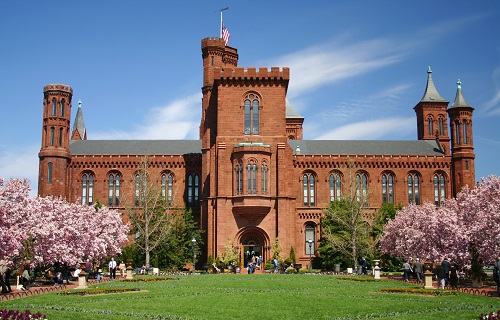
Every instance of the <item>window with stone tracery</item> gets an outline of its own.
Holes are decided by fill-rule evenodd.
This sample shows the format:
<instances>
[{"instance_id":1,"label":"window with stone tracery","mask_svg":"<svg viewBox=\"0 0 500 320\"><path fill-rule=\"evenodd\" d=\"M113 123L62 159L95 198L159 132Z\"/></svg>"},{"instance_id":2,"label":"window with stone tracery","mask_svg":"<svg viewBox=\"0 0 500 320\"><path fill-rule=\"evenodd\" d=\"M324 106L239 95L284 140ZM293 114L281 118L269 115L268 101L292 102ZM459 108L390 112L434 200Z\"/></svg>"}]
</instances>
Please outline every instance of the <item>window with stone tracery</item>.
<instances>
[{"instance_id":1,"label":"window with stone tracery","mask_svg":"<svg viewBox=\"0 0 500 320\"><path fill-rule=\"evenodd\" d=\"M259 134L260 126L260 109L261 105L259 96L253 93L250 93L245 97L244 102L244 135L255 135Z\"/></svg>"}]
</instances>

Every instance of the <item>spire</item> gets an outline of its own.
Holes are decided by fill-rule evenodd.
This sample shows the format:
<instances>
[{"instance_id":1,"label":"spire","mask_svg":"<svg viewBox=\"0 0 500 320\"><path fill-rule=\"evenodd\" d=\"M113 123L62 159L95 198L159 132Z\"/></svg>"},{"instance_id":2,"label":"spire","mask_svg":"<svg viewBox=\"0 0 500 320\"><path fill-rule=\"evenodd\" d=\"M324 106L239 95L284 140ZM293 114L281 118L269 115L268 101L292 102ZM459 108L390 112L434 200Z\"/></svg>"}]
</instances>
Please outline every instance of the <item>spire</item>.
<instances>
[{"instance_id":1,"label":"spire","mask_svg":"<svg viewBox=\"0 0 500 320\"><path fill-rule=\"evenodd\" d=\"M455 99L453 103L450 108L459 107L469 107L469 106L464 98L462 94L461 83L460 79L458 79L457 84L457 90Z\"/></svg>"},{"instance_id":2,"label":"spire","mask_svg":"<svg viewBox=\"0 0 500 320\"><path fill-rule=\"evenodd\" d=\"M72 135L72 140L85 140L87 139L86 135L86 131L84 123L83 115L81 107L82 103L80 99L78 102L78 108L73 128Z\"/></svg>"},{"instance_id":3,"label":"spire","mask_svg":"<svg viewBox=\"0 0 500 320\"><path fill-rule=\"evenodd\" d=\"M436 88L433 81L431 67L429 66L427 71L428 75L426 90L423 97L422 97L421 101L442 102L448 102L448 101L441 97Z\"/></svg>"}]
</instances>

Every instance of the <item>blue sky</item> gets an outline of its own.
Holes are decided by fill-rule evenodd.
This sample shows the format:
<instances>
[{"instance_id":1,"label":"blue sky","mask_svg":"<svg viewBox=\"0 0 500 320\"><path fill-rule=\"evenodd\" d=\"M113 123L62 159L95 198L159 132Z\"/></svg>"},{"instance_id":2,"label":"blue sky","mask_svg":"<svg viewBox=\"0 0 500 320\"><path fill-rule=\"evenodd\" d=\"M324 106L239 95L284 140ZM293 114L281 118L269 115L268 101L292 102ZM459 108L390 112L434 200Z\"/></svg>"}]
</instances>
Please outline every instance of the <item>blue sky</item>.
<instances>
[{"instance_id":1,"label":"blue sky","mask_svg":"<svg viewBox=\"0 0 500 320\"><path fill-rule=\"evenodd\" d=\"M38 153L41 143L43 88L46 84L63 83L74 89L72 121L80 98L89 139L198 139L198 128L201 115L201 90L202 80L201 39L219 35L220 9L230 7L224 14L224 22L231 34L229 45L238 49L240 67L290 67L291 77L288 93L289 102L304 118L304 139L368 139L407 140L416 139L416 118L413 108L423 96L427 77L427 67L431 66L436 87L442 97L453 102L459 78L466 101L475 108L473 119L476 160L476 179L493 174L500 176L500 1L309 1L197 1L117 1L0 1L0 113L0 178L29 178L35 191L38 172Z\"/></svg>"}]
</instances>

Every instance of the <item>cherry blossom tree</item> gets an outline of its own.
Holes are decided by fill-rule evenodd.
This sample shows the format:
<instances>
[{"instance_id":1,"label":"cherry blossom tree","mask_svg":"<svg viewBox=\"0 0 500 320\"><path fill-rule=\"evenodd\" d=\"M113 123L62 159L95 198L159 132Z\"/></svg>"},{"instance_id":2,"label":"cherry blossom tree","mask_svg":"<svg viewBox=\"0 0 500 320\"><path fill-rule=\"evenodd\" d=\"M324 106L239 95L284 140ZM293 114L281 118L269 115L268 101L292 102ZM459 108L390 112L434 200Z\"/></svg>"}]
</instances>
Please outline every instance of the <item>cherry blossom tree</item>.
<instances>
[{"instance_id":1,"label":"cherry blossom tree","mask_svg":"<svg viewBox=\"0 0 500 320\"><path fill-rule=\"evenodd\" d=\"M429 261L440 261L445 256L466 267L470 267L473 249L477 254L479 259L486 264L492 264L496 257L500 256L500 195L500 178L491 175L488 179L484 179L473 189L465 188L458 194L456 198L447 200L442 207L436 207L432 204L428 203L421 206L410 205L399 211L395 218L386 224L380 244L382 252L403 258L412 257L420 257Z\"/></svg>"},{"instance_id":2,"label":"cherry blossom tree","mask_svg":"<svg viewBox=\"0 0 500 320\"><path fill-rule=\"evenodd\" d=\"M93 207L70 203L61 198L51 197L43 197L29 198L29 182L13 179L6 184L4 188L0 189L0 226L2 227L0 257L7 260L14 261L20 259L29 259L32 265L48 265L58 262L70 264L74 264L80 261L85 257L98 259L121 252L121 246L126 243L129 226L123 223L121 216L118 211L103 207L97 210Z\"/></svg>"}]
</instances>

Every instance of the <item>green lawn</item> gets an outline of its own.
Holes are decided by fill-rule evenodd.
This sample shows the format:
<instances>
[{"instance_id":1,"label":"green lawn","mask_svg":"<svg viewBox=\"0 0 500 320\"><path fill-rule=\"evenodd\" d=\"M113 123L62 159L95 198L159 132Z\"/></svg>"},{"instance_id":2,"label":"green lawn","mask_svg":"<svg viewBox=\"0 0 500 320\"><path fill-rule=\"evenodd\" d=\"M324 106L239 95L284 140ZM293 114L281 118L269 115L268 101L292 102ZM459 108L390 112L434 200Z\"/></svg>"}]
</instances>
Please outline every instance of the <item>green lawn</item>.
<instances>
[{"instance_id":1,"label":"green lawn","mask_svg":"<svg viewBox=\"0 0 500 320\"><path fill-rule=\"evenodd\" d=\"M480 314L500 310L500 302L498 298L485 297L461 293L450 296L441 296L380 293L380 288L416 287L396 281L364 282L348 280L340 280L334 276L301 274L291 275L247 275L221 274L188 276L166 281L134 282L115 281L100 284L98 288L111 287L125 287L138 288L146 292L142 292L86 296L70 296L53 293L34 296L0 303L0 308L25 310L29 309L34 313L39 311L50 319L253 319L420 319L477 319Z\"/></svg>"}]
</instances>

